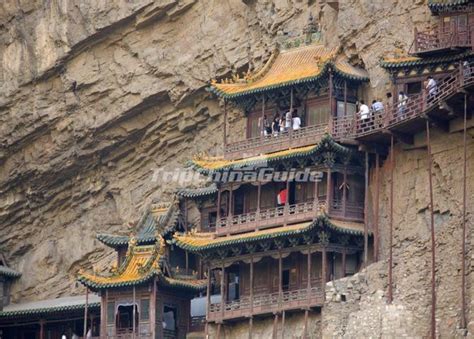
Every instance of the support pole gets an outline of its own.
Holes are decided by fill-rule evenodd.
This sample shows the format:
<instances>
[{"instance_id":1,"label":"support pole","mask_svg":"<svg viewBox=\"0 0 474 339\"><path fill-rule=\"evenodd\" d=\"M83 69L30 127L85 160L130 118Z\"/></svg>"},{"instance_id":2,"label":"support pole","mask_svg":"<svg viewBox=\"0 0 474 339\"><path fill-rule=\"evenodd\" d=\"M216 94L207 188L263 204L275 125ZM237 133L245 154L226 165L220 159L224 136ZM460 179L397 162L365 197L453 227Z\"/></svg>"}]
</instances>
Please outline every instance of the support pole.
<instances>
[{"instance_id":1,"label":"support pole","mask_svg":"<svg viewBox=\"0 0 474 339\"><path fill-rule=\"evenodd\" d=\"M277 339L278 333L278 313L275 313L274 316L273 330L273 334L272 338L275 339Z\"/></svg>"},{"instance_id":2,"label":"support pole","mask_svg":"<svg viewBox=\"0 0 474 339\"><path fill-rule=\"evenodd\" d=\"M374 237L374 261L378 263L379 255L379 197L380 193L379 170L379 161L380 163L379 155L380 154L376 153L375 174L376 187L375 196L375 206L374 227L374 231L373 229Z\"/></svg>"},{"instance_id":3,"label":"support pole","mask_svg":"<svg viewBox=\"0 0 474 339\"><path fill-rule=\"evenodd\" d=\"M289 205L290 187L290 182L289 175L286 182L286 196L284 210L284 226L288 225L287 224L287 220L289 213ZM291 170L290 168L289 173Z\"/></svg>"},{"instance_id":4,"label":"support pole","mask_svg":"<svg viewBox=\"0 0 474 339\"><path fill-rule=\"evenodd\" d=\"M286 313L283 309L282 314L282 319L281 334L281 338L284 339L285 339L285 323L286 317Z\"/></svg>"},{"instance_id":5,"label":"support pole","mask_svg":"<svg viewBox=\"0 0 474 339\"><path fill-rule=\"evenodd\" d=\"M262 95L262 105L261 120L261 124L260 129L261 129L260 133L261 135L261 139L265 138L264 137L265 131L264 119L265 113L265 95Z\"/></svg>"},{"instance_id":6,"label":"support pole","mask_svg":"<svg viewBox=\"0 0 474 339\"><path fill-rule=\"evenodd\" d=\"M323 296L323 300L325 300L325 290L327 279L327 256L326 247L324 244L322 247L322 287L321 285Z\"/></svg>"},{"instance_id":7,"label":"support pole","mask_svg":"<svg viewBox=\"0 0 474 339\"><path fill-rule=\"evenodd\" d=\"M227 144L227 102L225 98L224 100L224 119L223 134L224 152L225 152Z\"/></svg>"},{"instance_id":8,"label":"support pole","mask_svg":"<svg viewBox=\"0 0 474 339\"><path fill-rule=\"evenodd\" d=\"M222 262L221 271L221 286L220 290L221 296L221 321L223 321L224 315L225 297L225 268L224 261Z\"/></svg>"},{"instance_id":9,"label":"support pole","mask_svg":"<svg viewBox=\"0 0 474 339\"><path fill-rule=\"evenodd\" d=\"M44 330L45 321L44 320L40 320L40 339L45 339Z\"/></svg>"},{"instance_id":10,"label":"support pole","mask_svg":"<svg viewBox=\"0 0 474 339\"><path fill-rule=\"evenodd\" d=\"M365 183L364 206L364 267L368 267L368 198L369 192L368 192L369 170L369 155L367 151L365 153Z\"/></svg>"},{"instance_id":11,"label":"support pole","mask_svg":"<svg viewBox=\"0 0 474 339\"><path fill-rule=\"evenodd\" d=\"M346 252L346 248L343 248L342 253L342 263L341 267L342 265L341 271L342 269L342 277L343 279L346 275L346 256L347 256Z\"/></svg>"},{"instance_id":12,"label":"support pole","mask_svg":"<svg viewBox=\"0 0 474 339\"><path fill-rule=\"evenodd\" d=\"M394 138L392 134L391 138L390 157L390 205L389 222L390 226L389 233L389 256L388 279L388 301L390 305L393 300L393 278L392 274L393 264L393 248L392 250L393 242L393 215L394 183L394 177L393 173L394 169Z\"/></svg>"},{"instance_id":13,"label":"support pole","mask_svg":"<svg viewBox=\"0 0 474 339\"><path fill-rule=\"evenodd\" d=\"M430 129L429 122L430 121L426 120L427 145L428 155L428 167L429 181L430 203L430 219L431 241L431 296L432 300L431 309L431 331L430 336L434 339L436 338L436 280L435 282L436 277L435 268L436 268L435 253L435 240L434 217L434 203L433 194L432 171L432 162L433 162L431 150L430 133Z\"/></svg>"},{"instance_id":14,"label":"support pole","mask_svg":"<svg viewBox=\"0 0 474 339\"><path fill-rule=\"evenodd\" d=\"M332 202L332 181L331 179L332 175L331 170L329 167L327 170L327 176L326 203L326 212L329 214L331 210Z\"/></svg>"},{"instance_id":15,"label":"support pole","mask_svg":"<svg viewBox=\"0 0 474 339\"><path fill-rule=\"evenodd\" d=\"M219 225L220 227L221 213L221 189L222 188L218 187L217 202L217 216L216 229Z\"/></svg>"},{"instance_id":16,"label":"support pole","mask_svg":"<svg viewBox=\"0 0 474 339\"><path fill-rule=\"evenodd\" d=\"M134 285L133 288L133 313L132 313L133 318L132 322L133 330L132 338L134 339L136 336L136 289Z\"/></svg>"},{"instance_id":17,"label":"support pole","mask_svg":"<svg viewBox=\"0 0 474 339\"><path fill-rule=\"evenodd\" d=\"M464 96L464 114L463 137L463 200L462 223L462 257L461 280L462 278L461 287L461 328L466 328L467 324L466 313L466 249L466 215L467 193L467 93Z\"/></svg>"},{"instance_id":18,"label":"support pole","mask_svg":"<svg viewBox=\"0 0 474 339\"><path fill-rule=\"evenodd\" d=\"M289 135L289 147L291 150L292 138L292 129L293 131L292 124L293 113L294 97L294 90L292 86L290 94L290 124L288 133ZM286 118L285 116L285 120L286 122Z\"/></svg>"},{"instance_id":19,"label":"support pole","mask_svg":"<svg viewBox=\"0 0 474 339\"><path fill-rule=\"evenodd\" d=\"M347 192L347 165L345 165L343 171L343 189L342 204L343 216L346 217L347 197L346 198Z\"/></svg>"},{"instance_id":20,"label":"support pole","mask_svg":"<svg viewBox=\"0 0 474 339\"><path fill-rule=\"evenodd\" d=\"M344 116L347 116L347 80L344 80Z\"/></svg>"},{"instance_id":21,"label":"support pole","mask_svg":"<svg viewBox=\"0 0 474 339\"><path fill-rule=\"evenodd\" d=\"M211 299L211 272L210 265L208 262L207 277L207 285L206 304L206 318L205 331L205 335L206 339L210 338L209 337L209 318Z\"/></svg>"},{"instance_id":22,"label":"support pole","mask_svg":"<svg viewBox=\"0 0 474 339\"><path fill-rule=\"evenodd\" d=\"M187 202L187 198L184 198L184 229L187 234L188 231L188 217Z\"/></svg>"},{"instance_id":23,"label":"support pole","mask_svg":"<svg viewBox=\"0 0 474 339\"><path fill-rule=\"evenodd\" d=\"M308 302L307 309L305 310L304 329L304 339L308 338L308 315L311 303L311 249L312 248L308 247L307 260L307 304Z\"/></svg>"},{"instance_id":24,"label":"support pole","mask_svg":"<svg viewBox=\"0 0 474 339\"><path fill-rule=\"evenodd\" d=\"M329 129L329 133L333 134L333 123L334 119L333 104L333 73L331 68L329 71L329 106L330 112Z\"/></svg>"},{"instance_id":25,"label":"support pole","mask_svg":"<svg viewBox=\"0 0 474 339\"><path fill-rule=\"evenodd\" d=\"M253 255L251 255L250 262L250 281L249 285L250 291L250 309L249 330L249 339L252 339L253 331L253 314L254 290L253 292L254 286L254 268Z\"/></svg>"},{"instance_id":26,"label":"support pole","mask_svg":"<svg viewBox=\"0 0 474 339\"><path fill-rule=\"evenodd\" d=\"M87 327L88 309L88 298L89 290L86 286L85 306L84 311L84 317L83 332L83 336L86 337L87 331Z\"/></svg>"},{"instance_id":27,"label":"support pole","mask_svg":"<svg viewBox=\"0 0 474 339\"><path fill-rule=\"evenodd\" d=\"M279 292L278 301L279 309L281 308L282 300L283 289L282 288L282 254L280 249L278 255L279 255L278 259L279 275Z\"/></svg>"},{"instance_id":28,"label":"support pole","mask_svg":"<svg viewBox=\"0 0 474 339\"><path fill-rule=\"evenodd\" d=\"M258 182L257 195L257 209L256 214L257 220L260 220L261 204L261 186L262 186L260 181ZM258 225L257 228L256 230L258 230Z\"/></svg>"},{"instance_id":29,"label":"support pole","mask_svg":"<svg viewBox=\"0 0 474 339\"><path fill-rule=\"evenodd\" d=\"M152 338L156 338L157 337L156 330L156 319L157 299L157 278L156 276L153 280L152 285L152 289L150 307L149 313L150 315L150 323Z\"/></svg>"}]
</instances>

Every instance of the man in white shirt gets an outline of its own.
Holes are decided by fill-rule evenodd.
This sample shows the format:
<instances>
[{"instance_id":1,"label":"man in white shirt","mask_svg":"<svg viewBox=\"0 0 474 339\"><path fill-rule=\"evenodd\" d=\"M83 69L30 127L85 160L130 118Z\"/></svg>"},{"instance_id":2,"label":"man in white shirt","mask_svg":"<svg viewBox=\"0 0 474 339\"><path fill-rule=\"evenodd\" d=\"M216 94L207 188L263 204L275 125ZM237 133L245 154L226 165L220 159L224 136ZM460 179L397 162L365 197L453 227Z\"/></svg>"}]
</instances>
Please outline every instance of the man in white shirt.
<instances>
[{"instance_id":1,"label":"man in white shirt","mask_svg":"<svg viewBox=\"0 0 474 339\"><path fill-rule=\"evenodd\" d=\"M428 77L428 82L426 88L430 97L433 97L437 92L437 83L435 79L431 76Z\"/></svg>"},{"instance_id":2,"label":"man in white shirt","mask_svg":"<svg viewBox=\"0 0 474 339\"><path fill-rule=\"evenodd\" d=\"M301 120L299 116L298 115L296 110L294 110L292 121L292 126L293 130L297 130L300 129L301 125Z\"/></svg>"},{"instance_id":3,"label":"man in white shirt","mask_svg":"<svg viewBox=\"0 0 474 339\"><path fill-rule=\"evenodd\" d=\"M292 114L291 110L288 110L285 115L285 131L287 131L291 128L292 120Z\"/></svg>"},{"instance_id":4,"label":"man in white shirt","mask_svg":"<svg viewBox=\"0 0 474 339\"><path fill-rule=\"evenodd\" d=\"M360 102L360 106L358 114L360 115L360 119L363 121L368 120L369 118L370 112L369 108L362 99Z\"/></svg>"}]
</instances>

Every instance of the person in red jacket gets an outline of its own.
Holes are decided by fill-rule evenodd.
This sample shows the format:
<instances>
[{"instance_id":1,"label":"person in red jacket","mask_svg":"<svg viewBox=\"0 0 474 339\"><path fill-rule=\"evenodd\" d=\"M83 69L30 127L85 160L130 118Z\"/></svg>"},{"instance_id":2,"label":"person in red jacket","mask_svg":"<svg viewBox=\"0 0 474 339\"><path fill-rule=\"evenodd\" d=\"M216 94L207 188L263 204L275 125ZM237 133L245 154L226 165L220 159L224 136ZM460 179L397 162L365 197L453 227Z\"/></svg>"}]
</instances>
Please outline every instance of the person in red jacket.
<instances>
[{"instance_id":1,"label":"person in red jacket","mask_svg":"<svg viewBox=\"0 0 474 339\"><path fill-rule=\"evenodd\" d=\"M286 188L282 188L277 196L277 202L279 206L285 205L287 200L287 196L288 192Z\"/></svg>"}]
</instances>

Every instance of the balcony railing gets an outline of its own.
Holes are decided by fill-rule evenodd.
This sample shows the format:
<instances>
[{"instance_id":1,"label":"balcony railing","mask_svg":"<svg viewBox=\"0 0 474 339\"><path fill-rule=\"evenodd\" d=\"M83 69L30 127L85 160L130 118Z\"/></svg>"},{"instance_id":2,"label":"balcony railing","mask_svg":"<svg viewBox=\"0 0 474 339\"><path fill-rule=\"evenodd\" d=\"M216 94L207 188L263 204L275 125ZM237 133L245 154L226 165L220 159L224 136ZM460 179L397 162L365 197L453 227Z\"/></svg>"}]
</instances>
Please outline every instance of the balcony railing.
<instances>
[{"instance_id":1,"label":"balcony railing","mask_svg":"<svg viewBox=\"0 0 474 339\"><path fill-rule=\"evenodd\" d=\"M225 150L225 159L231 159L241 157L244 153L246 157L275 152L285 148L300 147L317 143L328 130L328 124L320 124L306 127L303 127L298 130L294 130L263 137L252 138L227 144Z\"/></svg>"},{"instance_id":2,"label":"balcony railing","mask_svg":"<svg viewBox=\"0 0 474 339\"><path fill-rule=\"evenodd\" d=\"M417 31L415 28L415 38L412 53L417 54L435 52L455 48L472 48L471 36L472 36L474 27L470 27L463 31L451 30L444 32L437 28L431 31Z\"/></svg>"},{"instance_id":3,"label":"balcony railing","mask_svg":"<svg viewBox=\"0 0 474 339\"><path fill-rule=\"evenodd\" d=\"M303 221L310 220L317 215L318 211L325 208L326 202L324 201L310 201L302 203L289 205L287 207L283 206L262 210L258 213L254 212L223 218L217 221L217 226L216 231L217 235L241 233L258 229L262 229L281 225L285 223L295 223Z\"/></svg>"},{"instance_id":4,"label":"balcony railing","mask_svg":"<svg viewBox=\"0 0 474 339\"><path fill-rule=\"evenodd\" d=\"M345 201L345 202L340 199L334 199L331 203L329 210L329 214L334 217L342 219L361 221L364 220L364 207L362 204Z\"/></svg>"},{"instance_id":5,"label":"balcony railing","mask_svg":"<svg viewBox=\"0 0 474 339\"><path fill-rule=\"evenodd\" d=\"M278 311L297 309L304 307L310 307L321 306L324 301L323 293L320 288L313 287L308 292L308 289L304 289L288 291L266 294L255 295L252 302L249 296L242 297L241 299L227 302L224 305L223 311L220 303L210 304L209 311L208 321L212 321L236 318L247 317L254 315L272 313Z\"/></svg>"}]
</instances>

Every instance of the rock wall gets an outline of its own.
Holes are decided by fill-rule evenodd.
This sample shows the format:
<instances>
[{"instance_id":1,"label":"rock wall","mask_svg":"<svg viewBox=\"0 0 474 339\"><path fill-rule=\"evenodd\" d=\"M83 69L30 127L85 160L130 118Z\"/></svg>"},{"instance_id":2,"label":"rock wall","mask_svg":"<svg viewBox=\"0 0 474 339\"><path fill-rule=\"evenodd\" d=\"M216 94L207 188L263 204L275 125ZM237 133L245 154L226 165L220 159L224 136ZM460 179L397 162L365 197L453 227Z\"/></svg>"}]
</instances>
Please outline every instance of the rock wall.
<instances>
[{"instance_id":1,"label":"rock wall","mask_svg":"<svg viewBox=\"0 0 474 339\"><path fill-rule=\"evenodd\" d=\"M339 1L339 11L320 0L275 0L220 1L216 0L62 1L5 0L0 5L0 244L11 266L25 273L13 290L15 301L45 298L83 292L75 285L74 276L79 267L100 267L109 262L112 253L94 240L97 232L128 233L127 223L136 221L144 207L154 198L166 200L177 184L152 180L154 170L165 166L181 168L194 153L219 152L222 130L221 106L204 90L209 80L260 65L268 56L278 35L302 31L310 10L320 20L325 43L338 47L354 62L365 66L370 74L369 97L382 95L388 88L388 75L377 64L382 55L396 55L408 50L412 42L413 28L430 25L433 19L424 1L389 0L385 1L350 0ZM420 140L415 148L402 150L402 145L396 148L395 193L395 302L412 314L417 333L426 334L429 327L429 249L426 151ZM441 134L434 130L433 144L438 266L438 330L443 337L450 337L455 331L459 314L459 283L461 168L460 133ZM388 167L384 162L381 202L382 258L387 256L388 204ZM234 111L231 122L242 125L242 115ZM470 138L469 169L473 166L472 142ZM382 307L376 299L367 303ZM468 219L472 225L472 203ZM468 201L473 202L471 186ZM474 181L470 170L469 183ZM472 285L472 273L467 281Z\"/></svg>"}]
</instances>

